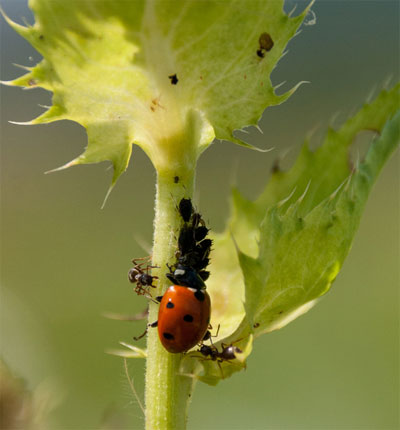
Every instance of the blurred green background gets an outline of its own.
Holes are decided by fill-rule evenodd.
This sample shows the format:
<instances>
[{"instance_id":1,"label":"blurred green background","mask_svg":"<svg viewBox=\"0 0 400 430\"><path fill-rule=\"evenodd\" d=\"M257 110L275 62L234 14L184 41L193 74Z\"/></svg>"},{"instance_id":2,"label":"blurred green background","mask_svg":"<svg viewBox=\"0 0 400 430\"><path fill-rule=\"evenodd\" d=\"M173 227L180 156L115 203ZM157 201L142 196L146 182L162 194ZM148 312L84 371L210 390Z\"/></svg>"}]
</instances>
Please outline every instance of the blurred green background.
<instances>
[{"instance_id":1,"label":"blurred green background","mask_svg":"<svg viewBox=\"0 0 400 430\"><path fill-rule=\"evenodd\" d=\"M155 173L149 161L139 148L134 147L130 167L120 180L104 209L99 210L112 175L106 164L79 167L49 175L42 173L59 166L80 154L86 143L85 131L79 125L65 121L48 125L28 127L9 124L8 120L27 121L44 111L38 104L49 105L52 96L44 91L1 87L1 245L1 354L9 366L26 380L29 388L46 390L60 402L47 418L50 429L143 429L143 416L129 389L121 359L104 353L107 348L117 347L119 340L129 341L144 328L144 323L107 320L101 316L103 311L135 313L145 309L145 299L136 296L127 280L130 258L147 255L138 243L151 243ZM373 191L352 250L332 289L314 309L285 328L257 340L247 370L214 387L198 384L190 410L188 429L399 429L399 157L398 152L384 170ZM286 104L267 110L260 124L263 135L253 128L249 141L264 147L275 147L274 151L262 155L228 143L216 143L201 157L198 168L196 202L214 230L221 230L228 214L230 187L236 183L248 197L256 197L266 181L273 161L286 150L283 167L289 166L307 133L315 128L315 144L328 123L339 124L390 77L396 82L399 77L399 3L395 1L321 1L312 6L317 18L316 26L303 26L303 32L290 43L289 52L273 73L273 83L287 81L282 91L300 80L308 80ZM9 81L22 73L11 64L34 65L41 57L25 41L12 31L1 19L1 79ZM3 0L1 5L10 17L20 23L34 21L25 1ZM130 360L129 367L139 394L143 396L144 361ZM295 3L287 2L285 9L290 10Z\"/></svg>"}]
</instances>

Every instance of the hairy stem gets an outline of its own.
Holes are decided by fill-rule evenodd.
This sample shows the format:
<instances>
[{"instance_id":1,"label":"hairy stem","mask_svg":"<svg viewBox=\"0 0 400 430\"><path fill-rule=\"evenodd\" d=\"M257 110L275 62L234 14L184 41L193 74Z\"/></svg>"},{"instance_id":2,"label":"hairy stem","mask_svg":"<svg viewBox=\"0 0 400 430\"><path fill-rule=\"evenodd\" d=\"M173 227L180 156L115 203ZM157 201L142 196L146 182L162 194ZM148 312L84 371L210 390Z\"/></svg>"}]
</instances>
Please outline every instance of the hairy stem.
<instances>
[{"instance_id":1,"label":"hairy stem","mask_svg":"<svg viewBox=\"0 0 400 430\"><path fill-rule=\"evenodd\" d=\"M146 430L184 430L186 425L187 408L193 385L193 378L178 375L182 354L171 354L164 349L158 338L157 329L149 328L147 347L146 390ZM175 171L162 172L158 174L155 210L153 254L153 265L158 266L154 273L159 277L156 295L162 295L169 286L169 282L165 275L167 269L166 264L174 262L178 232L181 222L176 206L182 197L191 197L194 185L194 169L183 173ZM150 302L149 323L157 321L158 305Z\"/></svg>"}]
</instances>

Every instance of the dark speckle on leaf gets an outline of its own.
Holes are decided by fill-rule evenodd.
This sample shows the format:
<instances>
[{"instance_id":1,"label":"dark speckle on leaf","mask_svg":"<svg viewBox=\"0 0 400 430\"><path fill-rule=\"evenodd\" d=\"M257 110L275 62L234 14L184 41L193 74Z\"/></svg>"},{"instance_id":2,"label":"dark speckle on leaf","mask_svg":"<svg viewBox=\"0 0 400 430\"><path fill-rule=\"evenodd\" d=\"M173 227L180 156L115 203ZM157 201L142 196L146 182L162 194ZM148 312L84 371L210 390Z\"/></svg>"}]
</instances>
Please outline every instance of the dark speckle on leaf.
<instances>
[{"instance_id":1,"label":"dark speckle on leaf","mask_svg":"<svg viewBox=\"0 0 400 430\"><path fill-rule=\"evenodd\" d=\"M172 85L176 85L178 82L179 81L176 74L172 74L174 75L170 75L168 76L170 80Z\"/></svg>"},{"instance_id":2,"label":"dark speckle on leaf","mask_svg":"<svg viewBox=\"0 0 400 430\"><path fill-rule=\"evenodd\" d=\"M179 176L174 176L174 183L179 183L179 178L180 180Z\"/></svg>"},{"instance_id":3,"label":"dark speckle on leaf","mask_svg":"<svg viewBox=\"0 0 400 430\"><path fill-rule=\"evenodd\" d=\"M30 79L28 82L29 87L30 86L34 86L38 84L37 83L34 79Z\"/></svg>"}]
</instances>

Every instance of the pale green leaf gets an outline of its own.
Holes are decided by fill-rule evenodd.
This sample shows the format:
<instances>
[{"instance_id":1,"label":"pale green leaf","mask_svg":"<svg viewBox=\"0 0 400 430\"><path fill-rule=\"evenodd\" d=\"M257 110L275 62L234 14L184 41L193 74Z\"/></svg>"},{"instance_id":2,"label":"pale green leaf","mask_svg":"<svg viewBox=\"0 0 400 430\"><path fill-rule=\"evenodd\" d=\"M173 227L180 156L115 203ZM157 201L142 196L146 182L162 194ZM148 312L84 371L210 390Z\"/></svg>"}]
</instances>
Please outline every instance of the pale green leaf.
<instances>
[{"instance_id":1,"label":"pale green leaf","mask_svg":"<svg viewBox=\"0 0 400 430\"><path fill-rule=\"evenodd\" d=\"M323 143L314 153L309 150L307 142L293 166L288 172L274 173L260 198L253 202L247 201L235 190L233 201L233 215L226 231L214 237L214 248L210 270L212 275L207 283L213 305L212 325L220 321L222 325L218 341L227 344L237 341L237 346L250 350L251 337L281 328L313 306L320 296L327 292L337 275L350 248L361 218L366 200L382 166L399 143L400 112L396 114L400 107L399 84L389 91L383 91L374 102L365 106L338 130L328 130ZM365 158L358 166L352 167L349 162L349 150L357 134L363 130L373 130L377 136L371 144ZM216 383L218 379L218 368L215 362L208 362L199 376L207 383ZM220 363L225 375L239 370L235 359L234 363Z\"/></svg>"},{"instance_id":2,"label":"pale green leaf","mask_svg":"<svg viewBox=\"0 0 400 430\"><path fill-rule=\"evenodd\" d=\"M128 164L133 143L141 146L151 159L158 171L178 169L185 161L191 169L199 155L215 138L228 139L247 146L233 137L233 131L257 122L266 107L280 103L289 97L296 88L278 96L275 92L270 77L288 42L295 34L309 9L292 19L283 12L283 0L267 1L263 0L197 1L169 1L153 0L143 1L107 0L98 1L30 0L29 5L34 12L35 24L30 27L23 27L8 20L11 26L31 43L45 58L27 74L7 84L34 88L41 87L53 92L53 107L30 123L37 124L66 119L76 121L87 129L88 145L84 153L62 167L111 160L114 167L113 185ZM258 56L259 36L267 32L273 40L273 47ZM179 81L173 86L171 76L175 75Z\"/></svg>"}]
</instances>

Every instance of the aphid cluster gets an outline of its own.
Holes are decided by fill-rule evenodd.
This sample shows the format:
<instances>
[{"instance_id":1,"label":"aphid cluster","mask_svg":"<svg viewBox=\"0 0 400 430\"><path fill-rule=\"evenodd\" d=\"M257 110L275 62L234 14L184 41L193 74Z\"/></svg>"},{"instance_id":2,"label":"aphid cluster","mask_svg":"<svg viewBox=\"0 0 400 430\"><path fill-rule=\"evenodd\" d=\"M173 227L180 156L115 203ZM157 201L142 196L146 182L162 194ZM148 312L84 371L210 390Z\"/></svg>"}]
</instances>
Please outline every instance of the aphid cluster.
<instances>
[{"instance_id":1,"label":"aphid cluster","mask_svg":"<svg viewBox=\"0 0 400 430\"><path fill-rule=\"evenodd\" d=\"M195 288L205 288L204 282L209 276L209 272L205 270L209 263L209 256L212 244L211 239L206 238L209 231L204 222L200 214L194 211L191 200L183 198L179 204L178 209L184 223L179 233L178 242L178 249L176 253L177 261L174 266L174 270L170 269L171 273L167 274L168 279L180 285L189 286Z\"/></svg>"}]
</instances>

